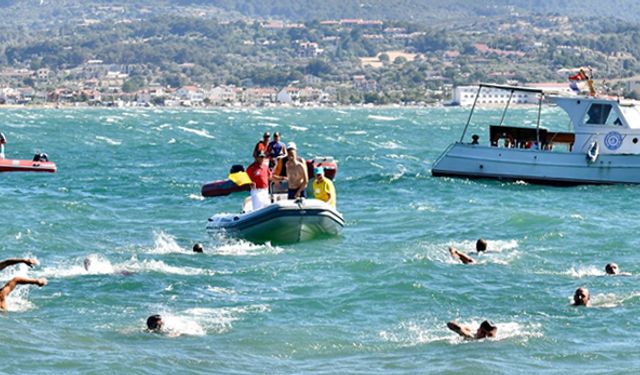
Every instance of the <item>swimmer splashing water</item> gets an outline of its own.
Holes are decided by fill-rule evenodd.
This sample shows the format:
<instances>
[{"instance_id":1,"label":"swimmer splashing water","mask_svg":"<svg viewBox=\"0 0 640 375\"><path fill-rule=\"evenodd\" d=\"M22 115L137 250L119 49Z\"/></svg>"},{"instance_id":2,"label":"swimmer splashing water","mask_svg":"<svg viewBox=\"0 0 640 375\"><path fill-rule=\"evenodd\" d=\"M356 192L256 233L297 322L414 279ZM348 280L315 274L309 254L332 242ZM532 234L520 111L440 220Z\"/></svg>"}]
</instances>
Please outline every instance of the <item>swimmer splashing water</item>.
<instances>
[{"instance_id":1,"label":"swimmer splashing water","mask_svg":"<svg viewBox=\"0 0 640 375\"><path fill-rule=\"evenodd\" d=\"M19 285L29 285L27 284L37 285L41 287L47 284L47 280L43 278L38 279L34 279L21 277L15 277L8 282L0 289L0 310L7 310L7 304L6 300L10 293ZM1 270L9 266L18 264L22 263L28 265L29 267L33 267L33 265L38 265L38 261L35 259L10 259L0 262L0 270Z\"/></svg>"}]
</instances>

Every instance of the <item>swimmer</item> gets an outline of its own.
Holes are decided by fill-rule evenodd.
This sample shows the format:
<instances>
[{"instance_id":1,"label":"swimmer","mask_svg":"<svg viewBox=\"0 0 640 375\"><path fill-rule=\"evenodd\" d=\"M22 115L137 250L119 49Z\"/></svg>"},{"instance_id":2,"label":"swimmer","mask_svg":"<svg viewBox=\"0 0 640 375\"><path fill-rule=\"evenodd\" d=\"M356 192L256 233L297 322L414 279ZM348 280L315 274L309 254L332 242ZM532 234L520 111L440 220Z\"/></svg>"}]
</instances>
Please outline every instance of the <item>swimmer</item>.
<instances>
[{"instance_id":1,"label":"swimmer","mask_svg":"<svg viewBox=\"0 0 640 375\"><path fill-rule=\"evenodd\" d=\"M462 252L461 252L454 247L449 247L449 251L451 255L454 259L458 259L464 264L472 264L476 262L473 258Z\"/></svg>"},{"instance_id":2,"label":"swimmer","mask_svg":"<svg viewBox=\"0 0 640 375\"><path fill-rule=\"evenodd\" d=\"M147 322L146 322L148 330L154 332L160 332L162 329L163 325L163 321L161 316L157 314L148 317Z\"/></svg>"},{"instance_id":3,"label":"swimmer","mask_svg":"<svg viewBox=\"0 0 640 375\"><path fill-rule=\"evenodd\" d=\"M43 278L38 279L34 279L19 277L15 277L5 284L0 291L0 310L6 310L7 306L6 299L11 292L15 289L17 285L26 284L30 284L37 285L41 287L47 285L47 280Z\"/></svg>"},{"instance_id":4,"label":"swimmer","mask_svg":"<svg viewBox=\"0 0 640 375\"><path fill-rule=\"evenodd\" d=\"M497 333L497 326L492 322L488 320L484 320L480 325L474 334L471 328L467 325L461 325L455 321L448 322L447 325L448 328L466 339L477 339L492 338L496 337Z\"/></svg>"},{"instance_id":5,"label":"swimmer","mask_svg":"<svg viewBox=\"0 0 640 375\"><path fill-rule=\"evenodd\" d=\"M590 305L590 296L589 292L587 288L579 287L581 288L576 289L573 299L573 305L578 306L582 306L589 307Z\"/></svg>"},{"instance_id":6,"label":"swimmer","mask_svg":"<svg viewBox=\"0 0 640 375\"><path fill-rule=\"evenodd\" d=\"M620 272L618 265L615 263L608 263L605 267L605 272L609 275L632 276L631 275L631 274L627 272Z\"/></svg>"},{"instance_id":7,"label":"swimmer","mask_svg":"<svg viewBox=\"0 0 640 375\"><path fill-rule=\"evenodd\" d=\"M89 269L91 266L91 262L90 257L89 259L88 257L84 259L83 264L86 271L89 271Z\"/></svg>"},{"instance_id":8,"label":"swimmer","mask_svg":"<svg viewBox=\"0 0 640 375\"><path fill-rule=\"evenodd\" d=\"M8 259L1 262L0 263L0 270L2 270L7 267L13 265L22 263L27 265L30 267L34 267L32 266L37 265L40 263L35 259L23 259L15 258L13 259Z\"/></svg>"},{"instance_id":9,"label":"swimmer","mask_svg":"<svg viewBox=\"0 0 640 375\"><path fill-rule=\"evenodd\" d=\"M452 257L456 259L459 259L462 263L467 264L471 264L476 263L474 259L465 253L458 250L454 247L449 247L449 251ZM481 238L476 241L476 250L478 254L487 250L487 241Z\"/></svg>"},{"instance_id":10,"label":"swimmer","mask_svg":"<svg viewBox=\"0 0 640 375\"><path fill-rule=\"evenodd\" d=\"M204 249L203 245L201 243L197 243L193 245L193 252L198 253L203 253Z\"/></svg>"}]
</instances>

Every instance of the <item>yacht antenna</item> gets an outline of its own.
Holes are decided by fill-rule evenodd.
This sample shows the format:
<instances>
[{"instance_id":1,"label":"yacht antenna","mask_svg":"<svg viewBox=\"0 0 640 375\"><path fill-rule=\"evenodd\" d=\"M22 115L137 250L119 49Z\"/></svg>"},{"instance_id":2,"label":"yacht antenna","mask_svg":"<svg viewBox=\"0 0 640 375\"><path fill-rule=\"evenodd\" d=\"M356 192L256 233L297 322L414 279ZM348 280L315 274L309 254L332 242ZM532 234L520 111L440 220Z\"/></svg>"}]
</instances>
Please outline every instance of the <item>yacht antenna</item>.
<instances>
[{"instance_id":1,"label":"yacht antenna","mask_svg":"<svg viewBox=\"0 0 640 375\"><path fill-rule=\"evenodd\" d=\"M512 89L510 92L509 98L503 111L502 116L500 121L499 126L502 126L506 113L508 109L515 90Z\"/></svg>"}]
</instances>

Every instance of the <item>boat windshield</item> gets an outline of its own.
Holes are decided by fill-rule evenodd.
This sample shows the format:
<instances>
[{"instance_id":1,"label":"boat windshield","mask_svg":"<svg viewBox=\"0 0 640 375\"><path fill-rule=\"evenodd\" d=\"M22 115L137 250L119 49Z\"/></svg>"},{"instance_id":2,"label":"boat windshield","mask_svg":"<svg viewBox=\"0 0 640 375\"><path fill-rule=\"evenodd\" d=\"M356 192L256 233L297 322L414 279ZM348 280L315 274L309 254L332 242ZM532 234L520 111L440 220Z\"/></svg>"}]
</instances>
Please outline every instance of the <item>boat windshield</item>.
<instances>
[{"instance_id":1,"label":"boat windshield","mask_svg":"<svg viewBox=\"0 0 640 375\"><path fill-rule=\"evenodd\" d=\"M622 121L617 111L611 104L603 103L593 103L587 112L583 123L587 125L598 125L621 126L623 125Z\"/></svg>"}]
</instances>

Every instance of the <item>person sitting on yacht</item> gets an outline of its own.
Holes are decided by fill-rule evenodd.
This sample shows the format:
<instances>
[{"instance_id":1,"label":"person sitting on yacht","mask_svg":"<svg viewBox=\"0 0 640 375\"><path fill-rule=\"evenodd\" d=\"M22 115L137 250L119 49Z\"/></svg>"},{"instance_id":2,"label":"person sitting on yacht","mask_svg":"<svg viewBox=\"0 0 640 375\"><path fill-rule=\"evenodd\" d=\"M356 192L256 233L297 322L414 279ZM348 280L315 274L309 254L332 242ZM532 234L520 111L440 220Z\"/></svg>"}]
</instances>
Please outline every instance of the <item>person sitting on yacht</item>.
<instances>
[{"instance_id":1,"label":"person sitting on yacht","mask_svg":"<svg viewBox=\"0 0 640 375\"><path fill-rule=\"evenodd\" d=\"M314 170L315 179L312 185L314 194L314 198L327 202L330 205L335 208L336 206L336 193L335 188L331 180L330 180L324 176L324 167L316 167Z\"/></svg>"}]
</instances>

